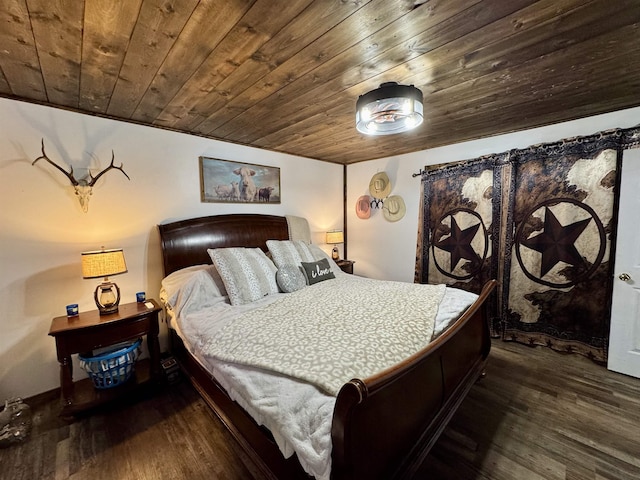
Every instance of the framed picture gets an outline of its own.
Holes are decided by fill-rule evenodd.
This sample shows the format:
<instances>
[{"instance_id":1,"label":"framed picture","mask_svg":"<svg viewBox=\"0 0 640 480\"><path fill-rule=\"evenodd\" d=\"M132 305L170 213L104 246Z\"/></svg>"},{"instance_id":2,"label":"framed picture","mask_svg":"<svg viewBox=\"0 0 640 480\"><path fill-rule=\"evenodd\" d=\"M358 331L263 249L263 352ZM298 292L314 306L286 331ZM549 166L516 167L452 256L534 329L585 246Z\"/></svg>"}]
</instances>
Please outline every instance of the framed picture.
<instances>
[{"instance_id":1,"label":"framed picture","mask_svg":"<svg viewBox=\"0 0 640 480\"><path fill-rule=\"evenodd\" d=\"M281 204L280 177L280 168L217 159L205 157L200 157L201 202L224 203L264 203Z\"/></svg>"}]
</instances>

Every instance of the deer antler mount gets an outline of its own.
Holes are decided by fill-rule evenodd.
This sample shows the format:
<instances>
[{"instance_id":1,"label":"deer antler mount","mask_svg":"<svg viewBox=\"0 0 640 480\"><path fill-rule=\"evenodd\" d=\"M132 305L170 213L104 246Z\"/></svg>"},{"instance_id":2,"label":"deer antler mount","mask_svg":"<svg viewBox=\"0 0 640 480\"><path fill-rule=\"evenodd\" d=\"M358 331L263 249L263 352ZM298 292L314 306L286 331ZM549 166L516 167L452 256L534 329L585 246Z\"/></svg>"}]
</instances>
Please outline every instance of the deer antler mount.
<instances>
[{"instance_id":1,"label":"deer antler mount","mask_svg":"<svg viewBox=\"0 0 640 480\"><path fill-rule=\"evenodd\" d=\"M68 172L63 168L51 160L45 153L44 140L42 138L42 155L34 160L32 163L33 166L39 160L44 159L65 175L70 181L71 185L74 187L75 193L78 197L83 212L87 213L88 209L89 199L92 194L92 188L100 177L110 170L115 169L121 171L130 181L130 178L123 169L123 164L121 163L120 167L114 166L114 153L112 149L112 157L110 165L101 171L95 176L92 175L90 171L87 177L76 179L73 170L73 166L70 165L70 169Z\"/></svg>"}]
</instances>

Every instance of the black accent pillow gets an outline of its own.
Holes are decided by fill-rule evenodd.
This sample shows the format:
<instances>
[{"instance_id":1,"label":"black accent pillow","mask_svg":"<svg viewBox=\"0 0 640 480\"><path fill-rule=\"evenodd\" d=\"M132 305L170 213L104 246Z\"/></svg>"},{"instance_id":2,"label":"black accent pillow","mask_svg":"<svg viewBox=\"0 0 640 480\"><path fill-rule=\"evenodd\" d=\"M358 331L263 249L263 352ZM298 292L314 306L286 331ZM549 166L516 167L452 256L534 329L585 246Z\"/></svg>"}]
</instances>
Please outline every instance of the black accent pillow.
<instances>
[{"instance_id":1,"label":"black accent pillow","mask_svg":"<svg viewBox=\"0 0 640 480\"><path fill-rule=\"evenodd\" d=\"M301 267L306 279L307 284L310 285L326 280L335 278L335 276L331 269L328 259L322 259L315 262L301 262Z\"/></svg>"}]
</instances>

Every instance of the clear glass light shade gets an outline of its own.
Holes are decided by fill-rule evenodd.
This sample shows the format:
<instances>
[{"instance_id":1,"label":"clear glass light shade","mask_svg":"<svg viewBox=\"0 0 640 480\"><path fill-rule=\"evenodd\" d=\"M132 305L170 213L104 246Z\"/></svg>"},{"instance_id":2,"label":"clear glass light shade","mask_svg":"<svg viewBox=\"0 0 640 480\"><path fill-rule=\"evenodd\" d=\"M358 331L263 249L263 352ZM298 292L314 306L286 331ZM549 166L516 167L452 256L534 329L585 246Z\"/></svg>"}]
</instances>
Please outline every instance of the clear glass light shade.
<instances>
[{"instance_id":1,"label":"clear glass light shade","mask_svg":"<svg viewBox=\"0 0 640 480\"><path fill-rule=\"evenodd\" d=\"M356 127L359 132L371 135L385 135L406 132L418 126L423 122L423 99L421 91L413 86L400 85L394 82L383 83L379 88L359 97L356 108Z\"/></svg>"},{"instance_id":2,"label":"clear glass light shade","mask_svg":"<svg viewBox=\"0 0 640 480\"><path fill-rule=\"evenodd\" d=\"M115 284L111 284L110 282L103 284L106 286L100 285L100 290L99 299L100 303L104 306L112 306L116 304L117 297L115 291L114 293L114 288Z\"/></svg>"}]
</instances>

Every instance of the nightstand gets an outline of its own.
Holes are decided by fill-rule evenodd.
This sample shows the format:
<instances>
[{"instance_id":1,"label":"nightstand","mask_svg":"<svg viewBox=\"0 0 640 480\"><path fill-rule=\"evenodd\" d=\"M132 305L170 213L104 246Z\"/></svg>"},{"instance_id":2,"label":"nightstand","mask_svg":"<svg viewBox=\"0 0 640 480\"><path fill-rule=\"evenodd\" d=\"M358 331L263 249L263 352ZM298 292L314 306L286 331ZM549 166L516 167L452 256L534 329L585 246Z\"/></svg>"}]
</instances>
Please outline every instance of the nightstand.
<instances>
[{"instance_id":1,"label":"nightstand","mask_svg":"<svg viewBox=\"0 0 640 480\"><path fill-rule=\"evenodd\" d=\"M353 264L356 262L344 259L336 260L336 264L340 267L342 271L349 274L353 274Z\"/></svg>"},{"instance_id":2,"label":"nightstand","mask_svg":"<svg viewBox=\"0 0 640 480\"><path fill-rule=\"evenodd\" d=\"M160 376L160 351L158 337L158 315L162 308L152 299L145 302L138 302L119 305L119 312L101 316L97 310L82 312L75 317L60 316L52 320L49 334L55 338L56 343L57 357L60 364L60 378L62 397L62 416L70 416L79 411L93 407L125 394L142 385L158 380ZM85 352L130 340L134 340L146 334L149 358L136 362L134 377L121 385L110 389L96 389L90 377L73 383L73 370L71 355Z\"/></svg>"}]
</instances>

